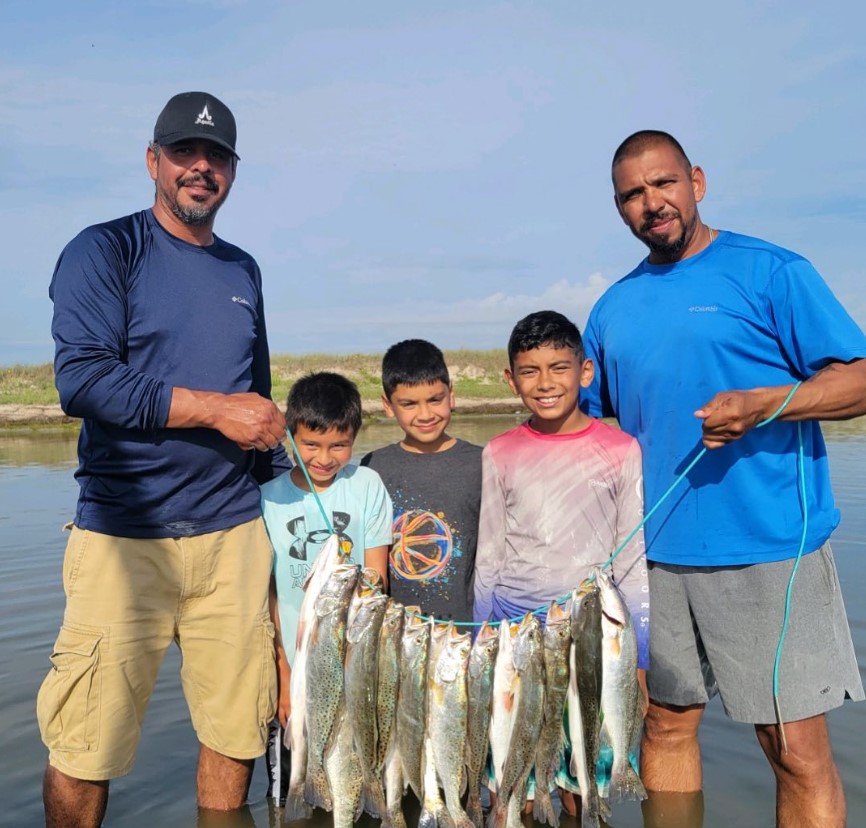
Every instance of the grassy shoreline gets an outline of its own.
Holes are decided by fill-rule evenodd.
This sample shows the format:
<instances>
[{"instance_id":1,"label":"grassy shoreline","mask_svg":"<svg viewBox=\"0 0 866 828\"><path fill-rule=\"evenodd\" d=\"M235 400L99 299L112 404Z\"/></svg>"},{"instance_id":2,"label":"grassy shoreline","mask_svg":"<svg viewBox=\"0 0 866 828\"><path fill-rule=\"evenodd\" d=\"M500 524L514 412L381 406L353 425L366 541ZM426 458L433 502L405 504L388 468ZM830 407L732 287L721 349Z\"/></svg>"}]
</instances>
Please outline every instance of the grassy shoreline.
<instances>
[{"instance_id":1,"label":"grassy shoreline","mask_svg":"<svg viewBox=\"0 0 866 828\"><path fill-rule=\"evenodd\" d=\"M458 413L502 413L520 409L519 402L512 395L502 374L507 362L505 349L483 350L459 349L444 352L456 395ZM75 423L74 419L65 416L59 407L59 400L54 384L53 366L49 363L38 365L17 365L0 369L0 426L10 427ZM357 383L363 401L365 413L373 417L381 411L381 356L376 354L310 354L306 355L273 355L271 359L272 397L281 407L291 387L298 378L312 371L335 371Z\"/></svg>"}]
</instances>

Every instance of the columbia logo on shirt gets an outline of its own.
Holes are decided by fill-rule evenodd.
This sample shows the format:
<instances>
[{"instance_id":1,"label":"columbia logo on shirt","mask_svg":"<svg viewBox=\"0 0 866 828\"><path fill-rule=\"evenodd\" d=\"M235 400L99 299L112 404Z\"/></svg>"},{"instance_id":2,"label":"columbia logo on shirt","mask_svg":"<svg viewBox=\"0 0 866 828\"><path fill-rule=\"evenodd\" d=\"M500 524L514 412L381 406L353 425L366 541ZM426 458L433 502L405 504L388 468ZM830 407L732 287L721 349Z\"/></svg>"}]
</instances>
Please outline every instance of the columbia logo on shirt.
<instances>
[{"instance_id":1,"label":"columbia logo on shirt","mask_svg":"<svg viewBox=\"0 0 866 828\"><path fill-rule=\"evenodd\" d=\"M714 305L695 305L689 307L688 310L691 313L713 313L719 310L718 306Z\"/></svg>"},{"instance_id":2,"label":"columbia logo on shirt","mask_svg":"<svg viewBox=\"0 0 866 828\"><path fill-rule=\"evenodd\" d=\"M250 302L244 298L239 296L232 296L232 302L244 305L248 307L252 307L251 306Z\"/></svg>"},{"instance_id":3,"label":"columbia logo on shirt","mask_svg":"<svg viewBox=\"0 0 866 828\"><path fill-rule=\"evenodd\" d=\"M213 127L214 125L212 118L209 113L207 105L205 105L201 113L199 113L196 119L195 124L197 125L201 124Z\"/></svg>"}]
</instances>

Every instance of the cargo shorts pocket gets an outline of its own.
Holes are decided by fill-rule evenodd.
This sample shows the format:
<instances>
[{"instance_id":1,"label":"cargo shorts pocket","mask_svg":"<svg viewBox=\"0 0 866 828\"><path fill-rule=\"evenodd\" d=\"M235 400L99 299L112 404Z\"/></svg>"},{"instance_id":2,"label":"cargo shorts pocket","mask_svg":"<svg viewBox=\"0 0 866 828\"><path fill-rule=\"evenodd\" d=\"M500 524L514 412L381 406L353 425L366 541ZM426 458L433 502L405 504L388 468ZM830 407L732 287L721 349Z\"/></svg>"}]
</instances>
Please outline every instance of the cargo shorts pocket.
<instances>
[{"instance_id":1,"label":"cargo shorts pocket","mask_svg":"<svg viewBox=\"0 0 866 828\"><path fill-rule=\"evenodd\" d=\"M101 690L100 645L105 633L101 628L65 625L61 629L50 657L52 668L42 685L37 696L37 717L43 741L51 750L70 752L90 752L98 749Z\"/></svg>"},{"instance_id":2,"label":"cargo shorts pocket","mask_svg":"<svg viewBox=\"0 0 866 828\"><path fill-rule=\"evenodd\" d=\"M262 639L262 659L259 698L259 724L266 728L275 717L277 709L277 681L275 640L275 628L267 612L259 617Z\"/></svg>"}]
</instances>

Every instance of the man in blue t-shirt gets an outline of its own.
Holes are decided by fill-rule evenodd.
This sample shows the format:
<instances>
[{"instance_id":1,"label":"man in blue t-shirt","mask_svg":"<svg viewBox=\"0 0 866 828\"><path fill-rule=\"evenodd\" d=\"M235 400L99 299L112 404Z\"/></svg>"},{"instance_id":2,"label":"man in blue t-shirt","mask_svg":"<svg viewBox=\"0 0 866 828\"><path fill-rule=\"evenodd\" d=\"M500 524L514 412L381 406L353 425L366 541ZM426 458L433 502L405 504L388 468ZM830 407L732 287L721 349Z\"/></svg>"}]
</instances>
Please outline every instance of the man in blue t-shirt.
<instances>
[{"instance_id":1,"label":"man in blue t-shirt","mask_svg":"<svg viewBox=\"0 0 866 828\"><path fill-rule=\"evenodd\" d=\"M697 212L706 188L705 172L690 163L679 143L665 132L641 131L627 138L614 154L612 173L616 206L627 227L650 249L647 259L605 293L592 310L585 333L586 355L596 363L596 380L583 399L589 413L617 417L623 429L637 437L643 452L646 503L650 509L705 447L709 449L648 521L645 530L653 614L648 685L651 700L645 726L640 768L653 805L653 792L692 792L698 810L702 780L698 728L706 702L718 693L730 718L752 724L777 779L779 825L845 825L845 797L833 759L824 713L849 699L864 699L863 690L828 540L839 520L830 485L826 450L817 420L852 418L866 412L866 338L807 260L796 254L760 240L708 227ZM774 693L774 659L782 631L787 586L801 549L778 675L778 690ZM805 510L802 504L798 454L802 445ZM782 408L777 420L755 429Z\"/></svg>"},{"instance_id":2,"label":"man in blue t-shirt","mask_svg":"<svg viewBox=\"0 0 866 828\"><path fill-rule=\"evenodd\" d=\"M145 161L156 190L153 208L83 230L61 253L51 284L56 383L64 411L83 420L79 444L79 499L64 562L65 616L51 658L54 667L38 692L37 711L42 738L50 751L43 789L47 826L101 826L107 803L109 780L131 771L143 719L165 651L175 640L183 654L182 683L199 743L198 802L205 809L230 810L244 805L255 758L264 752L268 723L275 712L276 678L267 598L272 554L261 516L259 486L289 466L283 446L285 420L270 398L270 370L259 268L250 255L213 235L214 220L234 181L237 164L235 117L220 100L201 91L171 97L157 120Z\"/></svg>"}]
</instances>

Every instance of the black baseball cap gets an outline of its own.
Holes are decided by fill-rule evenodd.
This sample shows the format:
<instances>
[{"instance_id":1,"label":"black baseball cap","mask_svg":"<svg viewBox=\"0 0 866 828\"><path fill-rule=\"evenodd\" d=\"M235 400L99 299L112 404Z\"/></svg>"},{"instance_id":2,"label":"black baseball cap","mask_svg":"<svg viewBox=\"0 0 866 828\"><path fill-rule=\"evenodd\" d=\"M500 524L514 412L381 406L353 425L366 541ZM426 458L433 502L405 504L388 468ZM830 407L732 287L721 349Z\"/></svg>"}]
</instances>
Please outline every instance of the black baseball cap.
<instances>
[{"instance_id":1,"label":"black baseball cap","mask_svg":"<svg viewBox=\"0 0 866 828\"><path fill-rule=\"evenodd\" d=\"M159 115L154 128L153 141L160 145L168 145L184 140L198 138L211 141L226 149L239 159L235 150L236 138L236 125L234 117L226 105L214 96L204 92L185 92L173 96L167 103Z\"/></svg>"}]
</instances>

